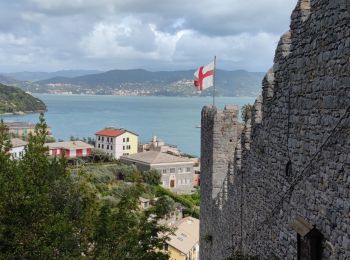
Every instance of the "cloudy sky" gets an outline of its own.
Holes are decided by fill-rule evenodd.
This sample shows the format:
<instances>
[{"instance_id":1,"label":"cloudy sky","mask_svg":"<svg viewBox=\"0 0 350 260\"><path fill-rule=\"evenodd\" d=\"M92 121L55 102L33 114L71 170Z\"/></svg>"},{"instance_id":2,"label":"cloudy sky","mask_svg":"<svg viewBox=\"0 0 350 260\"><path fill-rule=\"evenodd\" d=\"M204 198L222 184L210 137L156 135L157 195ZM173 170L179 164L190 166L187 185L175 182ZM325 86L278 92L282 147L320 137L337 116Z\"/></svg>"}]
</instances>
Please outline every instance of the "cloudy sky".
<instances>
[{"instance_id":1,"label":"cloudy sky","mask_svg":"<svg viewBox=\"0 0 350 260\"><path fill-rule=\"evenodd\" d=\"M244 69L251 71L265 71L271 66L275 48L280 35L288 30L291 12L298 0L170 0L11 0L0 1L0 72L28 71L52 71L66 69L93 69L104 70L115 69L144 68L150 70L173 70L192 69L211 60L217 54L218 67L229 70Z\"/></svg>"}]
</instances>

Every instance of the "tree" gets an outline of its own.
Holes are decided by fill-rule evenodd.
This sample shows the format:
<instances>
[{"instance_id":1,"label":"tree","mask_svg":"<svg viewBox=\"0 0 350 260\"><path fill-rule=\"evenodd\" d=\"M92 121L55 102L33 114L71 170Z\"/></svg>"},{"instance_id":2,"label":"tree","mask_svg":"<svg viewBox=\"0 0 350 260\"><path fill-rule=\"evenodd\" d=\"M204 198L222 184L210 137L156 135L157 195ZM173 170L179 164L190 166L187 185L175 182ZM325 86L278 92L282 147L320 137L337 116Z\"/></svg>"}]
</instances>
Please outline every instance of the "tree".
<instances>
[{"instance_id":1,"label":"tree","mask_svg":"<svg viewBox=\"0 0 350 260\"><path fill-rule=\"evenodd\" d=\"M143 175L144 182L148 184L156 186L157 185L161 184L161 173L159 171L155 170L149 170L151 171L144 172Z\"/></svg>"},{"instance_id":2,"label":"tree","mask_svg":"<svg viewBox=\"0 0 350 260\"><path fill-rule=\"evenodd\" d=\"M88 190L87 185L78 178L73 180L67 170L65 158L49 160L47 156L47 149L44 145L47 134L47 126L42 113L35 129L35 134L29 136L29 141L24 158L18 162L12 162L1 153L0 158L4 158L6 169L0 167L0 182L2 189L0 189L0 259L12 258L37 259L43 259L80 257L82 252L87 252L91 241L91 234L89 230L93 230L93 226L89 224L96 202L96 192Z\"/></svg>"},{"instance_id":3,"label":"tree","mask_svg":"<svg viewBox=\"0 0 350 260\"><path fill-rule=\"evenodd\" d=\"M171 230L165 226L159 225L157 220L165 215L157 215L152 211L144 211L139 208L138 203L139 198L144 189L141 183L136 183L129 187L127 191L122 194L118 203L115 207L107 204L101 207L96 230L94 254L99 259L132 259L139 260L168 259L168 255L161 250L167 240Z\"/></svg>"},{"instance_id":4,"label":"tree","mask_svg":"<svg viewBox=\"0 0 350 260\"><path fill-rule=\"evenodd\" d=\"M30 135L24 158L20 161L12 161L8 155L9 141L6 128L1 121L0 126L0 259L73 259L80 258L84 255L90 258L99 259L167 259L168 257L161 249L170 231L166 226L158 225L157 220L162 216L162 212L154 213L150 211L143 211L138 206L138 198L146 189L140 178L125 188L122 193L116 193L118 200L113 203L105 198L82 170L74 173L70 172L64 157L51 159L47 155L48 150L45 144L47 133L47 126L43 114L41 114L34 135Z\"/></svg>"},{"instance_id":5,"label":"tree","mask_svg":"<svg viewBox=\"0 0 350 260\"><path fill-rule=\"evenodd\" d=\"M169 215L169 214L175 210L175 202L173 199L166 195L162 196L157 200L155 204L155 208L154 212L155 212L157 216L161 216L161 217Z\"/></svg>"}]
</instances>

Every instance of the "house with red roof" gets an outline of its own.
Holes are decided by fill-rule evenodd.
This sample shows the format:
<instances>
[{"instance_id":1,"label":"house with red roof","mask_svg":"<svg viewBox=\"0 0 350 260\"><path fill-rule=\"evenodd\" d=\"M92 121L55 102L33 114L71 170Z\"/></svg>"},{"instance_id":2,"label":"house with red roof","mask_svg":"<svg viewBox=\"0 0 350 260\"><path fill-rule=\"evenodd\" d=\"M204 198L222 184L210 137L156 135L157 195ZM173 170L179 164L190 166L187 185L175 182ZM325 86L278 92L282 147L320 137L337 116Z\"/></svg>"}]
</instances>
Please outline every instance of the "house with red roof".
<instances>
[{"instance_id":1,"label":"house with red roof","mask_svg":"<svg viewBox=\"0 0 350 260\"><path fill-rule=\"evenodd\" d=\"M65 142L60 142L46 143L45 146L48 147L48 154L51 156L60 156L64 154L66 158L70 159L74 158L87 157L91 155L91 153L93 146L89 144L82 141L63 141Z\"/></svg>"},{"instance_id":2,"label":"house with red roof","mask_svg":"<svg viewBox=\"0 0 350 260\"><path fill-rule=\"evenodd\" d=\"M109 155L116 159L120 159L120 156L134 154L138 152L138 135L128 130L109 127L95 133L96 139L95 148L100 149L107 153Z\"/></svg>"}]
</instances>

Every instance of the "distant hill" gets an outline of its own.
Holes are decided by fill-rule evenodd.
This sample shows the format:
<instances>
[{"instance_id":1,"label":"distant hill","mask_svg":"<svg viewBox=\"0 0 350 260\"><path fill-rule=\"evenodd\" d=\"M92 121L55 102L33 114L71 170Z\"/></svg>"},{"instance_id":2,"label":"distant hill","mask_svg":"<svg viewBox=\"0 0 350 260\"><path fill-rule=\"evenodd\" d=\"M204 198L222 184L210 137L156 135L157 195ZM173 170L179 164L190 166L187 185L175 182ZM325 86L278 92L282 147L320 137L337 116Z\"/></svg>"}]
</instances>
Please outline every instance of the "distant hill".
<instances>
[{"instance_id":1,"label":"distant hill","mask_svg":"<svg viewBox=\"0 0 350 260\"><path fill-rule=\"evenodd\" d=\"M30 95L26 93L22 90L16 87L7 86L0 83L0 114L7 113L26 113L33 112L46 111L46 105L41 100Z\"/></svg>"},{"instance_id":2,"label":"distant hill","mask_svg":"<svg viewBox=\"0 0 350 260\"><path fill-rule=\"evenodd\" d=\"M40 85L28 81L24 81L16 79L12 77L2 74L0 74L0 84L2 84L10 86L14 86L22 89L22 90L35 92L36 87L38 90L40 86Z\"/></svg>"},{"instance_id":3,"label":"distant hill","mask_svg":"<svg viewBox=\"0 0 350 260\"><path fill-rule=\"evenodd\" d=\"M55 77L76 77L84 75L91 74L101 73L101 71L95 70L60 70L62 71L50 72L32 72L26 71L22 72L4 73L5 76L8 76L21 81L31 81L31 82L43 80Z\"/></svg>"},{"instance_id":4,"label":"distant hill","mask_svg":"<svg viewBox=\"0 0 350 260\"><path fill-rule=\"evenodd\" d=\"M68 91L74 93L107 94L116 94L155 95L162 95L175 96L192 95L197 94L193 86L194 70L180 71L165 71L151 72L140 68L135 70L113 70L102 73L92 74L70 78L66 77L56 77L36 82L40 86L42 90L45 85L48 92L61 91ZM242 70L231 71L217 70L216 79L216 88L219 95L226 96L256 96L260 91L261 87L261 83L264 73L256 72L249 72ZM203 94L210 94L210 89Z\"/></svg>"}]
</instances>

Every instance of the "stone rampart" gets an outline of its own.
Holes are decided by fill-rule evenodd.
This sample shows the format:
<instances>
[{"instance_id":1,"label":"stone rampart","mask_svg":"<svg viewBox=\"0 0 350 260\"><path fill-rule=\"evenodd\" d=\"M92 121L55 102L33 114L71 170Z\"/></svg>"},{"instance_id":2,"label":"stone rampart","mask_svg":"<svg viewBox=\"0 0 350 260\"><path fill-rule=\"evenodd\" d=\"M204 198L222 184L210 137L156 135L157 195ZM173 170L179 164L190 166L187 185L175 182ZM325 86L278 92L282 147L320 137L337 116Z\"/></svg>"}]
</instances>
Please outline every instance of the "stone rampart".
<instances>
[{"instance_id":1,"label":"stone rampart","mask_svg":"<svg viewBox=\"0 0 350 260\"><path fill-rule=\"evenodd\" d=\"M237 118L237 109L228 117L222 116L225 112L212 107L205 107L202 112L202 132L201 221L200 248L201 259L225 259L234 253L241 252L248 255L259 255L266 258L275 255L282 259L297 259L298 253L311 259L311 255L318 253L311 250L314 231L322 237L322 242L318 252L324 259L350 259L350 59L350 0L300 0L292 15L291 30L282 36L277 48L273 66L263 80L262 95L256 100L250 117L241 129L237 121L229 118ZM300 223L307 223L302 227L311 227L305 234L300 231ZM232 139L232 145L227 144Z\"/></svg>"}]
</instances>

